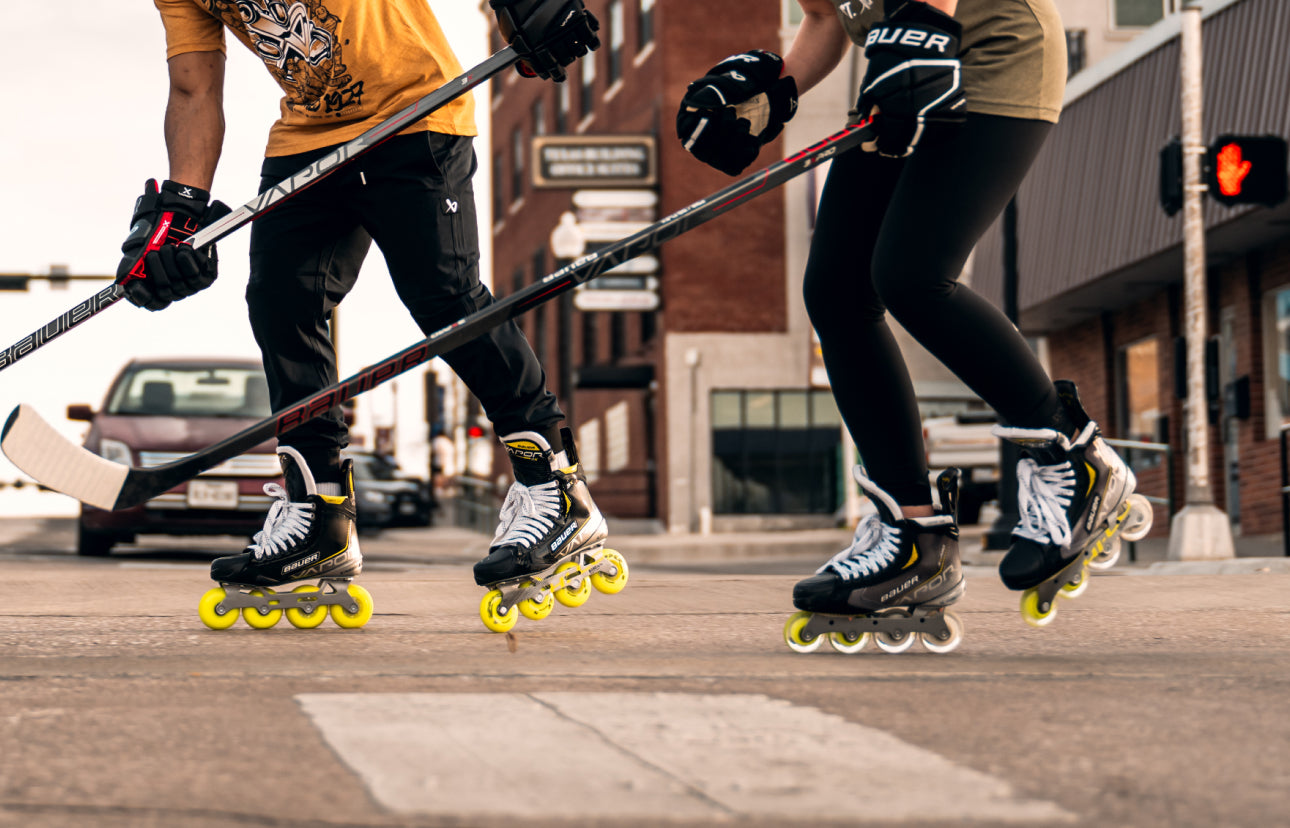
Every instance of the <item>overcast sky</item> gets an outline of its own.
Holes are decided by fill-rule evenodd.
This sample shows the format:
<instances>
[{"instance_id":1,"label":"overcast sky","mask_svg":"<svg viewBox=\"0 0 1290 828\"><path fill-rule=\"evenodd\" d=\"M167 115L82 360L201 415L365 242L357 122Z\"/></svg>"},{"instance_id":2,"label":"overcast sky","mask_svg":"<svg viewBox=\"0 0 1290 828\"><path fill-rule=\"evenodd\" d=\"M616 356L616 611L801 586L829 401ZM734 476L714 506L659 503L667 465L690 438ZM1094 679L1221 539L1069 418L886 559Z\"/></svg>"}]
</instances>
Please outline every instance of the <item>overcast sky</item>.
<instances>
[{"instance_id":1,"label":"overcast sky","mask_svg":"<svg viewBox=\"0 0 1290 828\"><path fill-rule=\"evenodd\" d=\"M47 273L51 264L67 264L75 275L114 273L134 202L147 178L166 178L167 168L162 129L167 83L162 25L152 2L63 1L27 4L0 54L0 76L8 79L0 148L0 273ZM133 355L258 355L245 315L248 227L220 243L220 278L211 289L155 314L122 302L0 372L0 421L21 401L34 405L48 421L79 441L85 426L64 419L66 404L86 401L97 408L112 376ZM254 197L268 128L276 117L280 90L257 59L230 37L226 101L227 136L212 194L235 207ZM348 375L415 342L421 335L394 294L378 251L373 249L356 288L341 308L341 375ZM105 286L108 282L73 282L68 289L55 291L36 283L28 293L0 291L0 348L6 348ZM465 68L487 57L486 20L475 2L436 0L430 2ZM392 421L394 394L381 388L360 399L360 423ZM420 374L411 374L399 394L399 406L415 424L421 412ZM488 185L482 176L475 185L481 215L486 214ZM22 475L0 456L0 481L13 481ZM486 130L487 105L477 106L481 130ZM8 490L0 489L0 515L13 510L5 508Z\"/></svg>"}]
</instances>

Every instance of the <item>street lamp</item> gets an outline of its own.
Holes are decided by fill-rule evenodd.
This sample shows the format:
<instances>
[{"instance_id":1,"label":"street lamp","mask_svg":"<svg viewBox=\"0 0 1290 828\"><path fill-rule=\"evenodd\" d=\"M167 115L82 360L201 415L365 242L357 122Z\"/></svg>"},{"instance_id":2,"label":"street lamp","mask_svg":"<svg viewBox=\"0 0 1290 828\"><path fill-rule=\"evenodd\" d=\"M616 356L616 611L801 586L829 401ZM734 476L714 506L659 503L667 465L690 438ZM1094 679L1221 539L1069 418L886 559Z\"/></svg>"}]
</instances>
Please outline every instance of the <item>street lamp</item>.
<instances>
[{"instance_id":1,"label":"street lamp","mask_svg":"<svg viewBox=\"0 0 1290 828\"><path fill-rule=\"evenodd\" d=\"M558 346L559 356L560 396L570 428L575 427L574 408L573 351L572 329L573 321L573 291L569 290L560 297ZM550 236L550 246L560 268L566 266L584 254L586 245L586 237L579 226L575 215L569 211L564 211Z\"/></svg>"}]
</instances>

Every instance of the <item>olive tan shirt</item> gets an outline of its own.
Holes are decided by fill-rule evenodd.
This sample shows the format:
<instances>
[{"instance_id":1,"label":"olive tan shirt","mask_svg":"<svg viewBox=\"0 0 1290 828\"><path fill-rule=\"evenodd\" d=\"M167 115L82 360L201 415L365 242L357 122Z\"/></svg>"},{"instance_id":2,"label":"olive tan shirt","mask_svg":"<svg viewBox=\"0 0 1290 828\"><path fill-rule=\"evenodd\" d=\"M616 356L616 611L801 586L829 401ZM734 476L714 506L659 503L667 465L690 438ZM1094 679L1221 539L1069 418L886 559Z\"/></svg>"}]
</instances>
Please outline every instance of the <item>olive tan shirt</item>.
<instances>
[{"instance_id":1,"label":"olive tan shirt","mask_svg":"<svg viewBox=\"0 0 1290 828\"><path fill-rule=\"evenodd\" d=\"M266 155L289 155L347 142L460 75L463 71L426 0L154 0L164 22L168 59L187 52L225 51L225 26L263 62L283 90L279 119L271 128ZM467 93L408 128L409 132L430 130L453 135L476 135L473 97Z\"/></svg>"},{"instance_id":2,"label":"olive tan shirt","mask_svg":"<svg viewBox=\"0 0 1290 828\"><path fill-rule=\"evenodd\" d=\"M969 112L1054 122L1058 120L1064 95L1067 67L1065 32L1053 0L959 0L955 17L963 28L960 57L963 68L963 82ZM853 42L862 45L869 28L883 18L883 0L833 0L841 24Z\"/></svg>"}]
</instances>

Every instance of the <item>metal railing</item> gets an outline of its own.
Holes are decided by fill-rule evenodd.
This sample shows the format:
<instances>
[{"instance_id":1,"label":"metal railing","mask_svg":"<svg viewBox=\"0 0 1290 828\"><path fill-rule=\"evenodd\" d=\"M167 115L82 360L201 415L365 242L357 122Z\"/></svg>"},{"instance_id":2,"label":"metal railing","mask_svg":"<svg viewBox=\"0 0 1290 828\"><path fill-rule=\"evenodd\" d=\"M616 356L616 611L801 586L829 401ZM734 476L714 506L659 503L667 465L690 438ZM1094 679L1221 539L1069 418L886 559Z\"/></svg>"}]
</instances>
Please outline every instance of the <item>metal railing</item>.
<instances>
[{"instance_id":1,"label":"metal railing","mask_svg":"<svg viewBox=\"0 0 1290 828\"><path fill-rule=\"evenodd\" d=\"M1290 460L1288 460L1287 435L1290 431L1290 423L1281 424L1279 432L1281 485L1280 489L1282 517L1283 553L1286 557L1290 557Z\"/></svg>"},{"instance_id":2,"label":"metal railing","mask_svg":"<svg viewBox=\"0 0 1290 828\"><path fill-rule=\"evenodd\" d=\"M1173 485L1174 475L1174 459L1172 447L1168 444L1104 438L1106 443L1122 451L1123 458L1130 468L1134 467L1135 452L1156 453L1163 455L1165 466L1165 497L1149 495L1140 492L1153 506L1164 505L1166 521L1173 516L1174 510ZM1126 542L1129 562L1136 560L1136 542Z\"/></svg>"}]
</instances>

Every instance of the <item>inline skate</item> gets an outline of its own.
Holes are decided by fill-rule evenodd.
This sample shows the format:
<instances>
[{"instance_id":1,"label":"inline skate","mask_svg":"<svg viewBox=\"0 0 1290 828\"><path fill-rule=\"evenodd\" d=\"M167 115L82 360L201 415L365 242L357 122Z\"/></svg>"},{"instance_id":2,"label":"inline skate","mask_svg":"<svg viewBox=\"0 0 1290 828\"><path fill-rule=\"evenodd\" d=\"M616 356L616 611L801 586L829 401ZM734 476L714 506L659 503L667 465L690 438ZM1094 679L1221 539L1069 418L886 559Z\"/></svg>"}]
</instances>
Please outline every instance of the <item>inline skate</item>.
<instances>
[{"instance_id":1,"label":"inline skate","mask_svg":"<svg viewBox=\"0 0 1290 828\"><path fill-rule=\"evenodd\" d=\"M1027 455L1017 465L1019 523L1012 533L1012 544L1000 564L1000 576L1007 588L1022 591L1020 611L1025 621L1035 627L1047 626L1056 615L1056 595L1075 599L1089 586L1089 569L1108 569L1118 559L1121 540L1138 540L1150 532L1153 516L1152 504L1135 490L1136 476L1101 436L1097 424L1087 416L1073 383L1063 380L1055 383L1062 404L1077 432L1073 439L1053 428L1029 429L997 426L993 433L1020 446Z\"/></svg>"},{"instance_id":2,"label":"inline skate","mask_svg":"<svg viewBox=\"0 0 1290 828\"><path fill-rule=\"evenodd\" d=\"M221 585L206 592L199 603L199 617L210 629L229 629L240 615L253 629L268 629L279 622L284 613L292 626L306 630L320 626L329 614L337 625L346 628L362 627L373 615L373 601L367 590L351 582L362 570L362 556L356 532L352 460L343 461L341 495L320 494L307 464L297 450L284 445L277 450L287 485L265 484L265 493L274 497L264 527L241 554L216 559L211 566L211 578ZM316 577L318 584L300 584L288 593L277 593L273 587Z\"/></svg>"},{"instance_id":3,"label":"inline skate","mask_svg":"<svg viewBox=\"0 0 1290 828\"><path fill-rule=\"evenodd\" d=\"M933 517L906 517L892 498L864 475L857 465L852 476L879 510L858 525L852 545L836 555L813 575L794 586L793 603L800 610L789 618L784 628L785 643L796 652L814 652L826 638L834 649L847 654L865 649L871 637L884 652L899 653L908 650L918 638L929 652L949 653L961 643L964 628L956 615L945 610L963 596L965 587L958 549L957 502L960 473L951 468L938 475L937 484L940 506Z\"/></svg>"},{"instance_id":4,"label":"inline skate","mask_svg":"<svg viewBox=\"0 0 1290 828\"><path fill-rule=\"evenodd\" d=\"M535 432L518 432L501 437L516 475L501 509L500 521L487 556L473 567L476 583L489 589L480 605L480 618L489 630L502 633L512 630L521 614L534 621L548 617L556 601L569 608L584 604L593 588L610 595L621 591L627 584L628 566L620 553L602 548L608 533L606 522L592 500L568 428L560 432L566 449L557 457L547 440Z\"/></svg>"}]
</instances>

